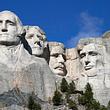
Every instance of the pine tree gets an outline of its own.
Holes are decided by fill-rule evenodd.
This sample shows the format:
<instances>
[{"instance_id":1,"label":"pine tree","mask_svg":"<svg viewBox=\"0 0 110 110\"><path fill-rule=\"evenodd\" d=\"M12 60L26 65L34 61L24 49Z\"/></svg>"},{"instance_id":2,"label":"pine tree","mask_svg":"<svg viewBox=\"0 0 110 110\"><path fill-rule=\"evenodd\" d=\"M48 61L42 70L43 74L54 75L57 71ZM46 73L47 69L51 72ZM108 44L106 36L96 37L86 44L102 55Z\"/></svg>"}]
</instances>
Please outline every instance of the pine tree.
<instances>
[{"instance_id":1,"label":"pine tree","mask_svg":"<svg viewBox=\"0 0 110 110\"><path fill-rule=\"evenodd\" d=\"M29 110L41 110L41 105L35 102L32 96L29 97L28 106Z\"/></svg>"},{"instance_id":2,"label":"pine tree","mask_svg":"<svg viewBox=\"0 0 110 110\"><path fill-rule=\"evenodd\" d=\"M79 94L78 99L79 104L84 105L86 104L85 96L84 95L80 96Z\"/></svg>"},{"instance_id":3,"label":"pine tree","mask_svg":"<svg viewBox=\"0 0 110 110\"><path fill-rule=\"evenodd\" d=\"M86 110L100 110L100 103L98 102L94 99L92 100L86 104L86 108L87 106Z\"/></svg>"},{"instance_id":4,"label":"pine tree","mask_svg":"<svg viewBox=\"0 0 110 110\"><path fill-rule=\"evenodd\" d=\"M107 106L107 110L110 110L110 101L109 101Z\"/></svg>"},{"instance_id":5,"label":"pine tree","mask_svg":"<svg viewBox=\"0 0 110 110\"><path fill-rule=\"evenodd\" d=\"M63 92L68 92L68 87L69 89L68 83L65 78L62 78L61 87L60 85L61 89L61 92L65 93Z\"/></svg>"},{"instance_id":6,"label":"pine tree","mask_svg":"<svg viewBox=\"0 0 110 110\"><path fill-rule=\"evenodd\" d=\"M93 94L92 89L89 83L87 83L86 87L85 85L85 90L84 94L78 97L78 100L79 104L84 105L86 105L88 109L90 107L91 107L92 102L94 98L93 99Z\"/></svg>"},{"instance_id":7,"label":"pine tree","mask_svg":"<svg viewBox=\"0 0 110 110\"><path fill-rule=\"evenodd\" d=\"M93 94L92 89L89 83L87 83L87 85L85 87L85 91L84 95L86 102L87 103L91 102L93 99Z\"/></svg>"},{"instance_id":8,"label":"pine tree","mask_svg":"<svg viewBox=\"0 0 110 110\"><path fill-rule=\"evenodd\" d=\"M57 105L61 105L62 101L62 95L57 89L54 93L54 95L52 99L54 105L59 106Z\"/></svg>"},{"instance_id":9,"label":"pine tree","mask_svg":"<svg viewBox=\"0 0 110 110\"><path fill-rule=\"evenodd\" d=\"M72 81L69 85L68 92L71 94L75 93L75 89L76 89L74 81Z\"/></svg>"},{"instance_id":10,"label":"pine tree","mask_svg":"<svg viewBox=\"0 0 110 110\"><path fill-rule=\"evenodd\" d=\"M76 110L78 110L76 103L76 102L70 99L68 102L68 105L69 109Z\"/></svg>"},{"instance_id":11,"label":"pine tree","mask_svg":"<svg viewBox=\"0 0 110 110\"><path fill-rule=\"evenodd\" d=\"M110 109L107 109L103 104L100 108L100 110L110 110Z\"/></svg>"}]
</instances>

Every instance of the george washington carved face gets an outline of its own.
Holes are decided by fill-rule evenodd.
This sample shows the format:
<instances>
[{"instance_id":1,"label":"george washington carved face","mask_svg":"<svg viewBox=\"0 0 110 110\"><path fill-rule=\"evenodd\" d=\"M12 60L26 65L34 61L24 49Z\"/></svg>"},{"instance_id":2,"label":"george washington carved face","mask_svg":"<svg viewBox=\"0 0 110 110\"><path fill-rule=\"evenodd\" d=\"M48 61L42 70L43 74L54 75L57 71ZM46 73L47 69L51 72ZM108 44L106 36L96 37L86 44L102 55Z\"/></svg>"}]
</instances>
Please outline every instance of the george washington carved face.
<instances>
[{"instance_id":1,"label":"george washington carved face","mask_svg":"<svg viewBox=\"0 0 110 110\"><path fill-rule=\"evenodd\" d=\"M0 44L10 45L17 44L20 42L20 38L17 36L20 34L19 30L20 32L22 27L19 21L17 16L13 13L9 11L2 11L4 12L0 12Z\"/></svg>"}]
</instances>

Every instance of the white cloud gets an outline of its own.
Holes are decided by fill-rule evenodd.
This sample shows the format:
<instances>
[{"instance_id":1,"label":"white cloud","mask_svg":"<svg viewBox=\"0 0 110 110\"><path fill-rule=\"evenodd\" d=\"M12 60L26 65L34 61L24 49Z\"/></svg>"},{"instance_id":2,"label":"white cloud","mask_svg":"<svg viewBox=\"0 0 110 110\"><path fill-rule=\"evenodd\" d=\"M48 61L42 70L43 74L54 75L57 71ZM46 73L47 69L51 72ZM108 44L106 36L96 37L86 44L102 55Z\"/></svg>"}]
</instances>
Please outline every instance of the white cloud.
<instances>
[{"instance_id":1,"label":"white cloud","mask_svg":"<svg viewBox=\"0 0 110 110\"><path fill-rule=\"evenodd\" d=\"M79 24L80 28L78 34L77 32L76 36L71 37L69 41L67 43L67 47L71 47L75 46L80 38L91 37L96 37L100 35L101 35L102 31L101 33L101 25L103 24L103 20L100 19L100 18L92 16L85 12L82 12L80 15Z\"/></svg>"}]
</instances>

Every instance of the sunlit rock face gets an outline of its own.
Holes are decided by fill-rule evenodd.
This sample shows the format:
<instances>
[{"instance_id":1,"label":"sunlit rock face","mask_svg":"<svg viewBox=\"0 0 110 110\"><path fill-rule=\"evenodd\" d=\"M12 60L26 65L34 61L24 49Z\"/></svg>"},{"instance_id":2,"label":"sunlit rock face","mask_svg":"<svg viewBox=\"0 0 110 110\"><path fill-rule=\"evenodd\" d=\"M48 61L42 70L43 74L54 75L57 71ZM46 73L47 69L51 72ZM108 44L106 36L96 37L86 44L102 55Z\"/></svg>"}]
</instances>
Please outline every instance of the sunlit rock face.
<instances>
[{"instance_id":1,"label":"sunlit rock face","mask_svg":"<svg viewBox=\"0 0 110 110\"><path fill-rule=\"evenodd\" d=\"M21 108L27 106L27 100L32 93L34 94L35 98L35 100L39 99L45 101L46 101L51 98L54 92L55 88L55 80L54 75L49 68L48 64L47 63L44 59L33 56L35 55L30 55L26 49L24 47L21 40L24 36L23 37L24 34L23 27L18 17L13 13L9 11L2 11L4 12L0 12L0 58L0 104L0 108L3 109L10 107L11 107L13 104L15 108L12 109L14 110L18 110L16 107L20 106ZM11 108L7 110L12 110Z\"/></svg>"},{"instance_id":2,"label":"sunlit rock face","mask_svg":"<svg viewBox=\"0 0 110 110\"><path fill-rule=\"evenodd\" d=\"M55 75L65 76L67 72L66 70L65 61L65 49L63 44L58 42L49 42L50 57L49 62L49 66L52 71Z\"/></svg>"},{"instance_id":3,"label":"sunlit rock face","mask_svg":"<svg viewBox=\"0 0 110 110\"><path fill-rule=\"evenodd\" d=\"M72 48L70 49L66 49L66 65L67 73L66 77L71 78L69 79L76 80L79 76L79 68L78 68L80 65L79 60L79 56L76 48Z\"/></svg>"},{"instance_id":4,"label":"sunlit rock face","mask_svg":"<svg viewBox=\"0 0 110 110\"><path fill-rule=\"evenodd\" d=\"M108 31L106 31L102 36L103 39L110 39L110 30Z\"/></svg>"},{"instance_id":5,"label":"sunlit rock face","mask_svg":"<svg viewBox=\"0 0 110 110\"><path fill-rule=\"evenodd\" d=\"M78 83L77 87L80 89L84 89L84 87L87 83L88 82L90 83L93 89L95 99L96 98L102 104L107 105L107 104L110 99L109 100L110 95L109 90L110 92L110 87L108 82L110 82L109 77L110 79L110 65L109 54L107 52L107 47L105 46L105 42L100 38L90 38L86 39L83 39L79 41L79 43L77 47L80 59L81 66L80 70L80 74Z\"/></svg>"},{"instance_id":6,"label":"sunlit rock face","mask_svg":"<svg viewBox=\"0 0 110 110\"><path fill-rule=\"evenodd\" d=\"M33 96L35 101L41 104L43 110L52 110L52 106L49 108L47 101L52 99L53 94L55 90L59 85L62 79L62 78L66 78L70 83L72 79L75 81L77 89L84 90L85 85L89 82L93 90L94 98L98 100L102 105L106 105L110 99L110 56L110 32L108 31L102 35L102 38L87 38L81 39L77 45L77 47L69 49L65 49L64 45L59 42L47 42L45 34L42 29L37 26L23 26L19 18L13 13L9 11L0 12L0 89L0 110L29 110L27 108L29 96ZM47 61L46 63L45 58Z\"/></svg>"},{"instance_id":7,"label":"sunlit rock face","mask_svg":"<svg viewBox=\"0 0 110 110\"><path fill-rule=\"evenodd\" d=\"M40 27L36 26L24 26L24 27L26 31L26 36L25 37L31 49L32 50L28 50L32 52L28 52L33 54L32 55L38 56L42 56L44 51L44 47L45 49L47 47L47 43L45 33L44 32Z\"/></svg>"}]
</instances>

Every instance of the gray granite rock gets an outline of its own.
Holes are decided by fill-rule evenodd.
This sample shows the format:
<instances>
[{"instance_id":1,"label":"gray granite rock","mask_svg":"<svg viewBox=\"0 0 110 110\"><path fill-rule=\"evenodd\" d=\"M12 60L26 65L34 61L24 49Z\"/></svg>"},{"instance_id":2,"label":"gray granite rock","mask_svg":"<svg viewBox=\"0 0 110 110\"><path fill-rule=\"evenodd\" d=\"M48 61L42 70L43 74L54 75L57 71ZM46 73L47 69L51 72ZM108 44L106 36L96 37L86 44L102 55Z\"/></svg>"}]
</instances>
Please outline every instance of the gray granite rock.
<instances>
[{"instance_id":1,"label":"gray granite rock","mask_svg":"<svg viewBox=\"0 0 110 110\"><path fill-rule=\"evenodd\" d=\"M32 92L40 99L44 101L46 101L53 96L53 95L55 88L55 79L53 74L50 70L48 66L48 65L44 59L35 57L30 55L24 48L23 45L19 45L15 53L8 53L9 50L11 51L10 49L6 51L4 53L1 48L0 53L2 52L2 54L0 54L0 77L0 85L2 89L0 89L0 94L4 94L6 93L8 94L6 95L11 95L7 93L10 93L9 91L12 91L14 87L15 89L17 86L22 93L26 95L27 94L31 94ZM21 97L18 95L18 96L15 94L16 95L12 97L14 98L9 98L7 97L5 101L4 99L4 103L11 105L11 104L18 105L19 105L19 102L15 102L16 98L17 97ZM21 101L22 105L23 104L23 100L18 98L18 101L22 100ZM3 97L0 97L0 101L2 98ZM6 102L9 101L10 103ZM25 97L24 100L26 100ZM5 94L4 96L5 99ZM3 48L5 48L4 46Z\"/></svg>"},{"instance_id":2,"label":"gray granite rock","mask_svg":"<svg viewBox=\"0 0 110 110\"><path fill-rule=\"evenodd\" d=\"M79 67L80 73L80 74L77 85L78 89L82 89L84 90L85 85L89 82L93 90L94 96L97 100L98 101L103 105L107 105L107 104L110 99L110 81L110 60L109 55L110 55L107 50L108 46L108 43L107 45L106 40L104 40L101 38L90 38L86 39L81 39L79 42L78 47L77 47L80 59L81 66L82 68Z\"/></svg>"},{"instance_id":3,"label":"gray granite rock","mask_svg":"<svg viewBox=\"0 0 110 110\"><path fill-rule=\"evenodd\" d=\"M78 78L79 74L79 68L78 68L80 64L79 61L79 57L77 51L77 49L76 48L72 48L70 49L66 49L66 65L67 73L66 77L71 78L69 79L74 79L74 80Z\"/></svg>"},{"instance_id":4,"label":"gray granite rock","mask_svg":"<svg viewBox=\"0 0 110 110\"><path fill-rule=\"evenodd\" d=\"M30 53L26 50L25 43L23 46L23 40L25 40L24 35L25 37L25 32L22 24L20 20L13 12L7 11L3 11L1 12L0 13L0 22L1 20L0 27L0 89L0 109L4 109L13 110L11 109L17 110L22 108L23 107L27 107L27 101L30 95L33 94L36 101L37 101L40 103L43 101L47 101L52 98L53 94L55 90L55 80L54 75L49 68L49 67L46 61L42 58L36 57L34 55L28 54Z\"/></svg>"}]
</instances>

